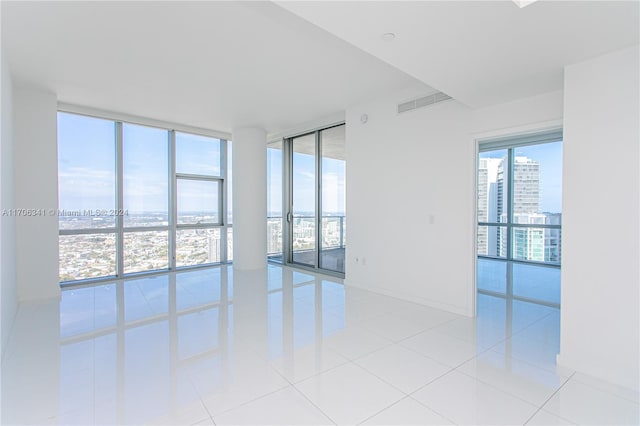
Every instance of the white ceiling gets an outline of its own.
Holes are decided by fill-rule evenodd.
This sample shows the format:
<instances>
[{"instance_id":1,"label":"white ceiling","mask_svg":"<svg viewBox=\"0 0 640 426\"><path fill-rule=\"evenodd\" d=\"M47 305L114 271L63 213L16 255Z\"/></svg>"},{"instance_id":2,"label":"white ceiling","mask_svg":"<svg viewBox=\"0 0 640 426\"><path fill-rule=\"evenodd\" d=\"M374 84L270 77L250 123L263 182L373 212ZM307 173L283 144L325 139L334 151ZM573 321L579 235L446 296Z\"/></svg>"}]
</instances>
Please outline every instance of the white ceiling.
<instances>
[{"instance_id":1,"label":"white ceiling","mask_svg":"<svg viewBox=\"0 0 640 426\"><path fill-rule=\"evenodd\" d=\"M438 89L474 108L561 89L563 66L637 43L639 2L591 1L540 1L520 10L511 0L498 1L338 2L230 2L202 1L22 2L2 1L2 47L17 81L28 82L54 91L63 102L228 132L235 126L257 125L274 134L343 111L347 106L388 91L417 86L423 94ZM387 43L380 36L387 31L398 34L395 40Z\"/></svg>"},{"instance_id":2,"label":"white ceiling","mask_svg":"<svg viewBox=\"0 0 640 426\"><path fill-rule=\"evenodd\" d=\"M472 107L480 107L561 89L563 84L563 67L618 49L639 43L639 1L539 1L521 9L511 0L497 1L383 1L377 2L361 1L341 2L333 1L277 2L283 7L360 48L412 75L429 85ZM390 42L382 40L382 33L396 33L395 41Z\"/></svg>"},{"instance_id":3,"label":"white ceiling","mask_svg":"<svg viewBox=\"0 0 640 426\"><path fill-rule=\"evenodd\" d=\"M128 114L228 132L235 126L256 125L277 132L342 111L349 105L378 93L420 84L414 78L270 2L93 2L2 2L2 48L7 57L15 80L34 84L58 93L59 101Z\"/></svg>"}]
</instances>

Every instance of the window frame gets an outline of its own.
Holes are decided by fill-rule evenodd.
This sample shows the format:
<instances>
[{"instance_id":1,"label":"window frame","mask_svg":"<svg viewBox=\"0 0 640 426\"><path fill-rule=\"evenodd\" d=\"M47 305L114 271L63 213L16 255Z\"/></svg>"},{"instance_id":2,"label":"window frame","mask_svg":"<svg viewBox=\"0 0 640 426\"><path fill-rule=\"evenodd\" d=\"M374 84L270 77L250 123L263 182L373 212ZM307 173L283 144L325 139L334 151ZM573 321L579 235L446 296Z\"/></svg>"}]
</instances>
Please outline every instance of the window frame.
<instances>
[{"instance_id":1,"label":"window frame","mask_svg":"<svg viewBox=\"0 0 640 426\"><path fill-rule=\"evenodd\" d=\"M345 272L322 268L321 259L323 247L322 240L322 212L323 146L321 136L323 131L342 126L346 126L346 122L341 121L321 126L308 130L296 133L268 142L267 146L272 143L282 141L282 201L282 253L267 253L268 261L309 271L322 273L333 277L344 278ZM294 189L293 185L294 145L294 140L307 136L314 136L314 154L315 174L314 178L315 202L315 211L313 216L315 237L314 260L313 265L295 261L293 257L294 252L292 240L294 223L293 205ZM346 214L343 218L343 232L346 228ZM267 220L279 218L267 218ZM343 236L342 242L346 241Z\"/></svg>"},{"instance_id":2,"label":"window frame","mask_svg":"<svg viewBox=\"0 0 640 426\"><path fill-rule=\"evenodd\" d=\"M123 125L129 124L160 129L168 132L168 200L168 224L156 226L124 226L124 216L116 214L114 227L104 228L62 229L58 226L59 236L99 234L116 234L116 275L83 278L59 282L61 288L126 278L164 273L171 271L202 268L232 262L228 258L228 236L233 225L228 222L228 160L227 156L228 148L231 143L227 135L219 134L202 129L198 129L152 120L133 117L121 117L115 114L106 112L87 111L79 107L58 104L57 113L72 114L114 122L115 174L116 178L115 187L116 194L115 211L124 211L124 144ZM177 183L179 179L218 182L218 219L216 223L196 224L178 224L177 211ZM125 273L124 268L124 241L125 233L151 232L154 231L168 231L168 268ZM183 173L176 173L176 132L202 137L218 139L220 148L219 164L220 175L202 175ZM176 267L176 234L179 230L190 229L214 229L219 228L220 236L220 261L201 264Z\"/></svg>"},{"instance_id":3,"label":"window frame","mask_svg":"<svg viewBox=\"0 0 640 426\"><path fill-rule=\"evenodd\" d=\"M561 231L563 224L531 224L515 223L513 215L514 195L513 187L514 185L514 177L515 149L528 146L559 142L563 142L563 135L561 130L556 130L527 136L495 139L485 142L479 141L477 163L479 162L481 153L499 150L503 149L507 151L507 166L509 170L509 177L507 183L507 222L502 222L480 221L476 219L476 239L478 227L502 227L506 228L507 240L506 256L501 256L481 255L476 253L477 257L495 260L503 260L555 267L560 267L561 262L523 260L515 257L513 251L513 235L515 229L531 228L540 229L556 229ZM476 195L478 190L476 184ZM475 214L477 215L477 206ZM476 179L478 174L476 171Z\"/></svg>"},{"instance_id":4,"label":"window frame","mask_svg":"<svg viewBox=\"0 0 640 426\"><path fill-rule=\"evenodd\" d=\"M481 289L476 285L478 293L502 298L513 299L559 308L560 304L549 301L540 300L514 294L513 271L513 265L519 264L556 269L561 269L561 258L558 262L548 261L538 261L518 258L514 250L515 231L519 229L539 229L544 231L550 229L562 231L562 224L534 224L516 223L513 212L514 202L514 177L515 153L516 149L528 146L541 145L551 143L564 142L563 131L559 128L525 135L478 140L476 159L476 201L478 197L478 176L481 153L502 150L506 150L507 154L505 158L507 162L508 174L506 193L507 198L506 207L507 222L478 221L478 207L476 203L475 213L475 259L482 259L491 261L502 262L506 263L506 288L504 294L490 290ZM484 254L478 254L478 243L479 229L482 227L499 229L504 228L506 232L506 251L505 256ZM478 274L476 266L476 279ZM545 251L543 246L543 257Z\"/></svg>"}]
</instances>

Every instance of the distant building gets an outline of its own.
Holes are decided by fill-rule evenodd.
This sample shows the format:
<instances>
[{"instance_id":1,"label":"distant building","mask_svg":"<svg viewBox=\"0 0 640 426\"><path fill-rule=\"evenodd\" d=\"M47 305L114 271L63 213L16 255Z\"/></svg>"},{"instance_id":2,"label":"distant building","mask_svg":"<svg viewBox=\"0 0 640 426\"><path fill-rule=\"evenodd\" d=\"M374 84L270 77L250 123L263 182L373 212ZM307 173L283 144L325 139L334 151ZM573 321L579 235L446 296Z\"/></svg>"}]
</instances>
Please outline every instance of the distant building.
<instances>
[{"instance_id":1,"label":"distant building","mask_svg":"<svg viewBox=\"0 0 640 426\"><path fill-rule=\"evenodd\" d=\"M478 173L478 189L477 212L479 222L497 222L497 199L496 186L497 170L504 159L492 158L481 158L479 162ZM493 227L482 227L478 229L478 253L486 255L497 255L497 230Z\"/></svg>"},{"instance_id":2,"label":"distant building","mask_svg":"<svg viewBox=\"0 0 640 426\"><path fill-rule=\"evenodd\" d=\"M545 229L545 245L544 249L545 253L545 261L552 262L560 262L562 258L561 247L562 229ZM561 225L562 213L545 213L546 219L546 224Z\"/></svg>"},{"instance_id":3,"label":"distant building","mask_svg":"<svg viewBox=\"0 0 640 426\"><path fill-rule=\"evenodd\" d=\"M267 239L268 243L267 252L269 254L276 254L282 252L282 218L278 218L274 219L269 219L267 222Z\"/></svg>"},{"instance_id":4,"label":"distant building","mask_svg":"<svg viewBox=\"0 0 640 426\"><path fill-rule=\"evenodd\" d=\"M526 157L515 157L513 167L512 197L513 199L512 224L543 225L559 225L561 221L561 213L542 213L540 206L540 162ZM507 203L510 199L506 189L510 178L505 159L483 158L479 160L478 175L478 222L508 223ZM512 250L513 258L517 259L550 262L559 262L561 258L561 229L553 229L524 227L513 229ZM507 227L478 227L478 254L483 255L507 257Z\"/></svg>"},{"instance_id":5,"label":"distant building","mask_svg":"<svg viewBox=\"0 0 640 426\"><path fill-rule=\"evenodd\" d=\"M209 235L208 242L208 263L215 263L220 262L220 255L221 251L220 242L220 232L213 232Z\"/></svg>"},{"instance_id":6,"label":"distant building","mask_svg":"<svg viewBox=\"0 0 640 426\"><path fill-rule=\"evenodd\" d=\"M539 211L540 197L540 167L539 162L525 157L515 157L513 166L512 195L513 204L512 209L513 223L527 223L531 220L536 220L533 216L529 219L528 215L537 215ZM532 228L516 228L512 239L514 259L543 260L544 235L536 236L540 230ZM497 177L497 212L501 222L505 224L508 220L507 204L509 195L506 190L510 177L510 172L504 161L498 166ZM506 228L498 228L497 235L499 243L499 255L506 257L507 253L507 241Z\"/></svg>"}]
</instances>

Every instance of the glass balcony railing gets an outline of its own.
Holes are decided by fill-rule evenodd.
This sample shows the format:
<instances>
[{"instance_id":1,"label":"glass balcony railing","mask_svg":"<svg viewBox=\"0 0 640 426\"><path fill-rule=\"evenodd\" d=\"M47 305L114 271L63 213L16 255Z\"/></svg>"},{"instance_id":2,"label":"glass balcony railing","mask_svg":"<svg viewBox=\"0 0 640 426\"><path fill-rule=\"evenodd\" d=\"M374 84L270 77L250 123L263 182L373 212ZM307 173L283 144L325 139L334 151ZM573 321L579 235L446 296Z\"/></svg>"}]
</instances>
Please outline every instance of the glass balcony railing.
<instances>
[{"instance_id":1,"label":"glass balcony railing","mask_svg":"<svg viewBox=\"0 0 640 426\"><path fill-rule=\"evenodd\" d=\"M321 250L344 249L346 245L346 216L323 216L321 219ZM313 216L296 216L293 218L292 247L294 251L316 250L316 218ZM274 257L281 256L283 252L283 217L271 216L267 218L267 227L268 257Z\"/></svg>"},{"instance_id":2,"label":"glass balcony railing","mask_svg":"<svg viewBox=\"0 0 640 426\"><path fill-rule=\"evenodd\" d=\"M322 216L322 249L344 248L346 243L346 216Z\"/></svg>"},{"instance_id":3,"label":"glass balcony railing","mask_svg":"<svg viewBox=\"0 0 640 426\"><path fill-rule=\"evenodd\" d=\"M283 252L283 217L267 217L267 254L269 258L274 258L281 257Z\"/></svg>"}]
</instances>

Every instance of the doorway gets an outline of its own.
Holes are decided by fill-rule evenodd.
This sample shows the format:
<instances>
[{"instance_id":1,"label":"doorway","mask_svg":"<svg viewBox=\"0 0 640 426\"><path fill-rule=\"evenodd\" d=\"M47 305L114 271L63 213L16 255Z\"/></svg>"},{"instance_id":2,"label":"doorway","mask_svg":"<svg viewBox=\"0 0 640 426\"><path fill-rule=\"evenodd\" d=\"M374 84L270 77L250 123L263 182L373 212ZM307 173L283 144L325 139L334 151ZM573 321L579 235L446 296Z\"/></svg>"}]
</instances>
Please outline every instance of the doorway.
<instances>
[{"instance_id":1,"label":"doorway","mask_svg":"<svg viewBox=\"0 0 640 426\"><path fill-rule=\"evenodd\" d=\"M320 270L333 275L344 276L345 268L346 228L346 163L345 124L341 124L290 137L268 146L269 198L269 258L273 261L277 261L306 269ZM276 213L278 201L282 202L281 215ZM280 180L282 191L277 187ZM280 224L281 232L276 231Z\"/></svg>"},{"instance_id":2,"label":"doorway","mask_svg":"<svg viewBox=\"0 0 640 426\"><path fill-rule=\"evenodd\" d=\"M479 293L547 305L553 307L560 307L560 272L562 253L562 131L553 131L539 134L481 142L479 146L477 183L477 285Z\"/></svg>"}]
</instances>

